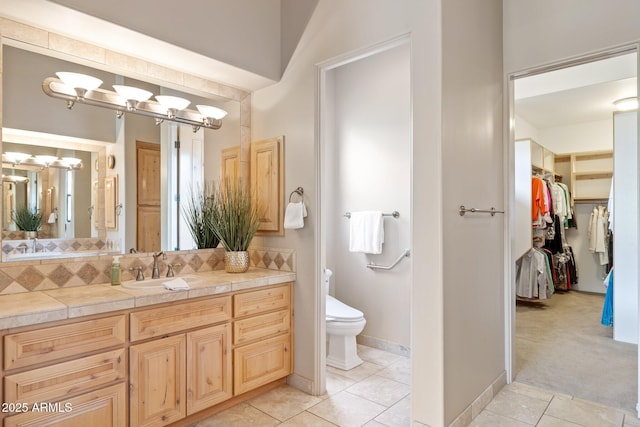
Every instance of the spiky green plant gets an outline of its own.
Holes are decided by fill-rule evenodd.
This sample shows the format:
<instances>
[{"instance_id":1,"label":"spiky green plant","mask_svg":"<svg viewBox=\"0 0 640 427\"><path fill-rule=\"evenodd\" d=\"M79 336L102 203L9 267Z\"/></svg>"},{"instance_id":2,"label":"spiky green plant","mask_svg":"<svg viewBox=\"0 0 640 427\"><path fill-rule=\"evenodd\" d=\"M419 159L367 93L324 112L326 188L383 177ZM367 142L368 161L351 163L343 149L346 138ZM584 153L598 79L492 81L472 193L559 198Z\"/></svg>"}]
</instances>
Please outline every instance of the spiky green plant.
<instances>
[{"instance_id":1,"label":"spiky green plant","mask_svg":"<svg viewBox=\"0 0 640 427\"><path fill-rule=\"evenodd\" d=\"M212 220L210 224L226 251L246 251L257 231L260 224L261 209L249 190L242 182L236 182L226 179L218 187L218 196L215 201L215 213L211 216Z\"/></svg>"},{"instance_id":2,"label":"spiky green plant","mask_svg":"<svg viewBox=\"0 0 640 427\"><path fill-rule=\"evenodd\" d=\"M190 196L183 207L182 213L189 228L190 233L194 240L198 249L210 248L214 248L218 246L219 240L211 225L212 223L216 221L213 217L215 213L214 209L217 196L216 185L212 182L206 182L201 189L199 185L195 189L191 189Z\"/></svg>"},{"instance_id":3,"label":"spiky green plant","mask_svg":"<svg viewBox=\"0 0 640 427\"><path fill-rule=\"evenodd\" d=\"M35 209L32 209L25 205L18 208L12 212L12 219L15 223L19 230L30 231L39 231L42 225L43 215L42 213Z\"/></svg>"}]
</instances>

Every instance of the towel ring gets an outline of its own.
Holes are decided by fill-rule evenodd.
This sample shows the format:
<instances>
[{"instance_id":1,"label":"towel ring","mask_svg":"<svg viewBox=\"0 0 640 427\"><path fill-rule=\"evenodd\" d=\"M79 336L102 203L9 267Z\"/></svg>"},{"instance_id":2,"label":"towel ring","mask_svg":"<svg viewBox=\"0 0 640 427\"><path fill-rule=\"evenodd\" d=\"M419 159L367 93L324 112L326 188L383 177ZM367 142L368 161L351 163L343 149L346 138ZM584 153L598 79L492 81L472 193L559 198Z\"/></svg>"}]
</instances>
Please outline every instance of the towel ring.
<instances>
[{"instance_id":1,"label":"towel ring","mask_svg":"<svg viewBox=\"0 0 640 427\"><path fill-rule=\"evenodd\" d=\"M296 194L301 198L302 198L304 193L304 189L301 187L297 187L296 189L291 192L289 198L289 202L291 202L292 197L295 193Z\"/></svg>"}]
</instances>

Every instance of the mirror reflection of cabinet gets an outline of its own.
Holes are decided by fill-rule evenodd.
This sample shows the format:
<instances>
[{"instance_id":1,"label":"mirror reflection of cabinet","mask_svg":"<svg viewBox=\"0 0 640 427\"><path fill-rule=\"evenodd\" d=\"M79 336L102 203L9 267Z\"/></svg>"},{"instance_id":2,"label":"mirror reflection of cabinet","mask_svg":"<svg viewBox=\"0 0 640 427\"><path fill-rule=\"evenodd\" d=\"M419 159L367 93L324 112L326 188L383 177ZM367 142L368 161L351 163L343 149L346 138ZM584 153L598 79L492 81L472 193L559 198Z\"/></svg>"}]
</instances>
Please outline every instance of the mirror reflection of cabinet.
<instances>
[{"instance_id":1,"label":"mirror reflection of cabinet","mask_svg":"<svg viewBox=\"0 0 640 427\"><path fill-rule=\"evenodd\" d=\"M160 144L156 144L137 141L136 146L137 178L137 239L136 246L139 251L159 251L161 246L160 240L161 196Z\"/></svg>"},{"instance_id":2,"label":"mirror reflection of cabinet","mask_svg":"<svg viewBox=\"0 0 640 427\"><path fill-rule=\"evenodd\" d=\"M221 177L223 180L228 179L234 182L238 182L240 175L240 149L239 145L234 147L226 148L222 150L221 157Z\"/></svg>"}]
</instances>

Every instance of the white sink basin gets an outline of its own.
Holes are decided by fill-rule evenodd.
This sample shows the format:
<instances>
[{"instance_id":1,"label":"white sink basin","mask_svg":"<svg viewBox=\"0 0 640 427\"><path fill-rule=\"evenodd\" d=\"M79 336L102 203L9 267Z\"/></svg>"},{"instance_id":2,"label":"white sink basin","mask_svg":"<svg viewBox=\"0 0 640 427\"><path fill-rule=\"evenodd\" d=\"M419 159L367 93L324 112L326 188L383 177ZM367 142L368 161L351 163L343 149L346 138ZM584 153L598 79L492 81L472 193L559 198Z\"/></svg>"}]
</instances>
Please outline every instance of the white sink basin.
<instances>
[{"instance_id":1,"label":"white sink basin","mask_svg":"<svg viewBox=\"0 0 640 427\"><path fill-rule=\"evenodd\" d=\"M182 279L190 286L202 282L203 279L198 277L192 276L178 276L180 277L166 278L166 277L155 279L147 279L140 281L130 281L124 282L120 285L124 288L131 289L157 289L164 288L163 283L171 281L178 278Z\"/></svg>"}]
</instances>

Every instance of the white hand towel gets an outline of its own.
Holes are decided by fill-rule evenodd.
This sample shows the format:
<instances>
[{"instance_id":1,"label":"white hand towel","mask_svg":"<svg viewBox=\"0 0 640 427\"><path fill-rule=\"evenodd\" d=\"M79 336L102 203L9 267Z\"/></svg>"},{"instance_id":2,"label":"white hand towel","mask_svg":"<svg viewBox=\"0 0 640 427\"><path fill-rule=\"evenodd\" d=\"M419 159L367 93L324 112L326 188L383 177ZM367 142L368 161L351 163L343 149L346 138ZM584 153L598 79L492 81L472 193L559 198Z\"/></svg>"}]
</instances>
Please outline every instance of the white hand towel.
<instances>
[{"instance_id":1,"label":"white hand towel","mask_svg":"<svg viewBox=\"0 0 640 427\"><path fill-rule=\"evenodd\" d=\"M186 290L190 289L190 288L188 284L184 279L180 278L175 278L175 279L165 282L163 282L164 287L169 290Z\"/></svg>"},{"instance_id":2,"label":"white hand towel","mask_svg":"<svg viewBox=\"0 0 640 427\"><path fill-rule=\"evenodd\" d=\"M49 217L47 222L50 224L52 224L56 222L57 218L57 214L54 212L52 212Z\"/></svg>"},{"instance_id":3,"label":"white hand towel","mask_svg":"<svg viewBox=\"0 0 640 427\"><path fill-rule=\"evenodd\" d=\"M384 235L383 216L381 211L363 211L361 212L352 212L350 219L350 241L349 250L352 252L361 252L373 254L380 254L382 251L382 245L384 241Z\"/></svg>"},{"instance_id":4,"label":"white hand towel","mask_svg":"<svg viewBox=\"0 0 640 427\"><path fill-rule=\"evenodd\" d=\"M304 219L307 215L307 211L304 202L300 201L301 202L292 202L288 203L285 213L284 222L284 229L298 229L304 227Z\"/></svg>"}]
</instances>

